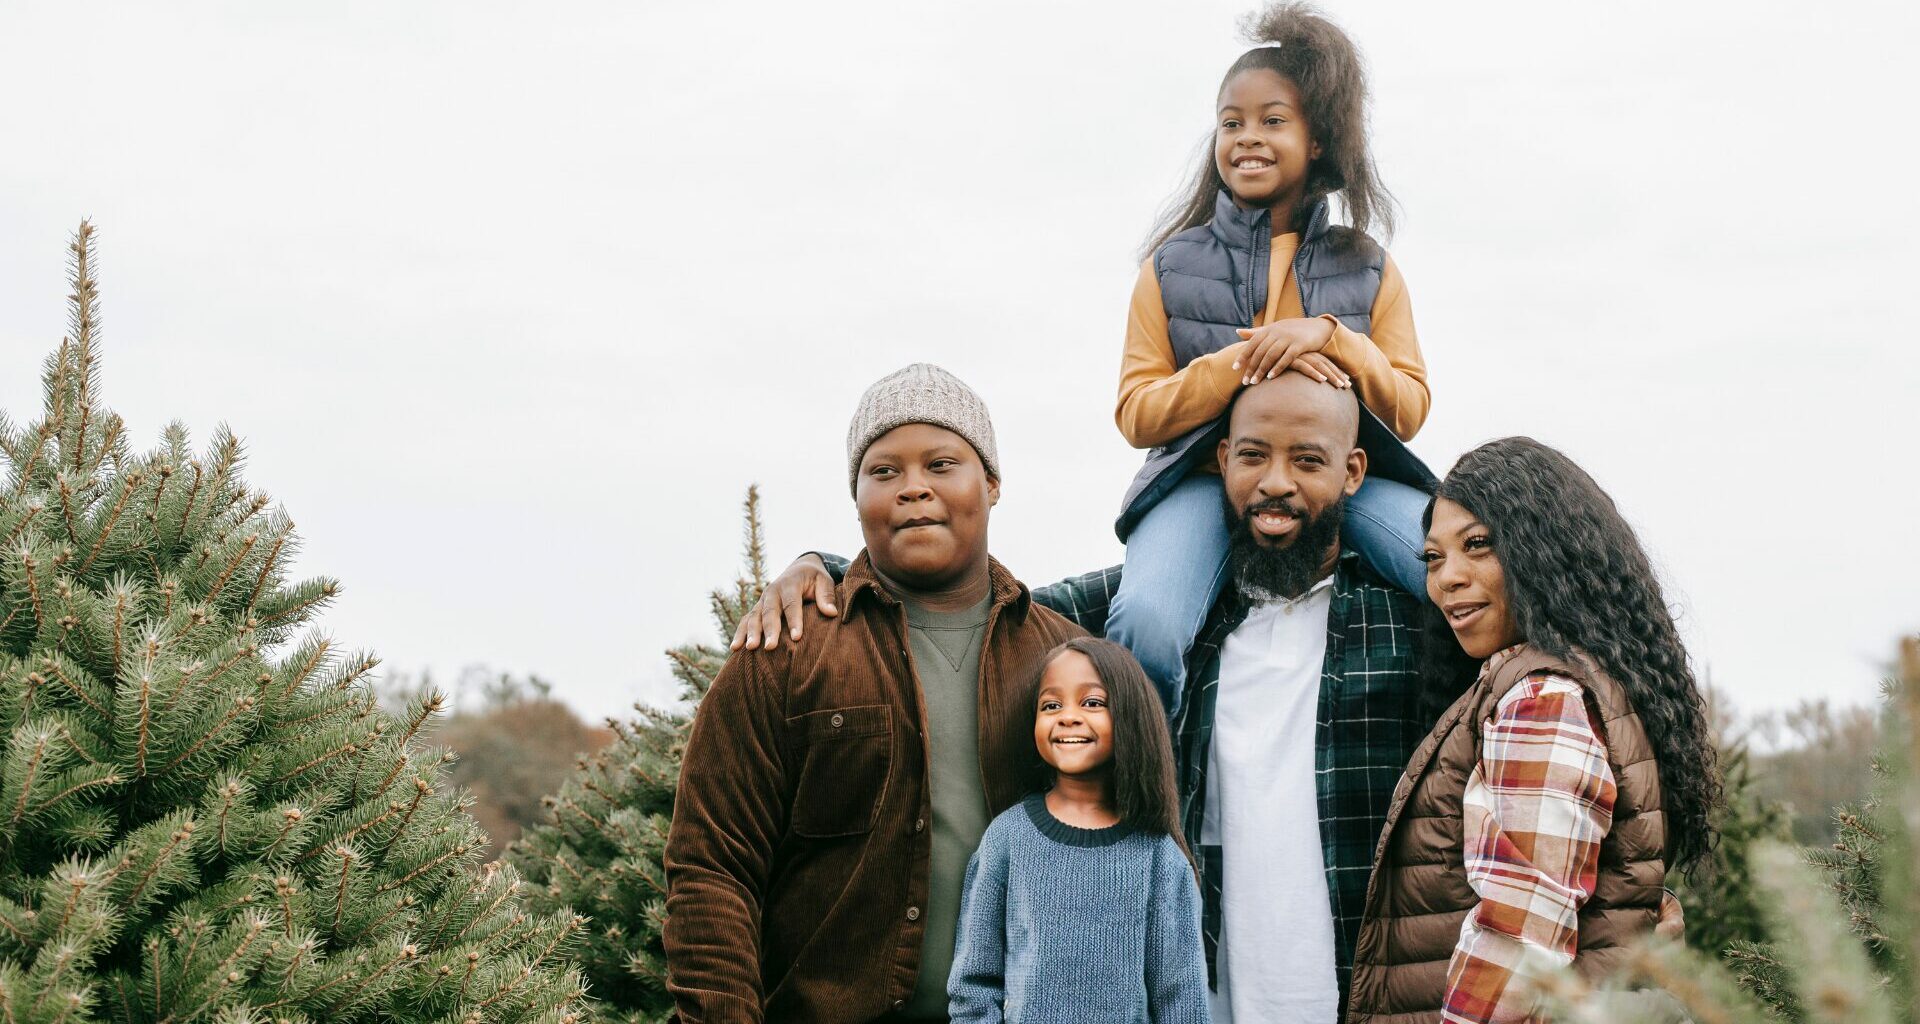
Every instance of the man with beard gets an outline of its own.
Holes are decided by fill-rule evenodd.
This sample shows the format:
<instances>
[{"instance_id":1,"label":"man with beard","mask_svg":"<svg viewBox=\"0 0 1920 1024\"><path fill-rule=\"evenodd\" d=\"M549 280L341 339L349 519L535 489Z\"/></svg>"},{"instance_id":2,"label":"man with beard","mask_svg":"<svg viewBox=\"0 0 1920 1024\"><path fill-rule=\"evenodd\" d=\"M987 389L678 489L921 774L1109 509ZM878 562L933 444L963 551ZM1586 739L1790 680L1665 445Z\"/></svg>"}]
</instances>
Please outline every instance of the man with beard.
<instances>
[{"instance_id":1,"label":"man with beard","mask_svg":"<svg viewBox=\"0 0 1920 1024\"><path fill-rule=\"evenodd\" d=\"M1204 899L1203 924L1214 981L1214 1021L1332 1023L1340 1012L1377 838L1398 777L1434 715L1420 698L1416 661L1419 598L1390 587L1339 541L1346 502L1369 472L1369 451L1359 443L1363 425L1377 460L1390 462L1407 482L1430 484L1423 468L1362 409L1351 393L1289 371L1241 391L1215 451L1232 532L1231 577L1188 657L1188 680L1173 727L1186 832L1200 862ZM797 638L800 604L832 592L821 563L809 555L787 570L743 623L735 646L775 646L782 617ZM1116 567L1034 591L1033 599L1099 634L1121 571Z\"/></svg>"}]
</instances>

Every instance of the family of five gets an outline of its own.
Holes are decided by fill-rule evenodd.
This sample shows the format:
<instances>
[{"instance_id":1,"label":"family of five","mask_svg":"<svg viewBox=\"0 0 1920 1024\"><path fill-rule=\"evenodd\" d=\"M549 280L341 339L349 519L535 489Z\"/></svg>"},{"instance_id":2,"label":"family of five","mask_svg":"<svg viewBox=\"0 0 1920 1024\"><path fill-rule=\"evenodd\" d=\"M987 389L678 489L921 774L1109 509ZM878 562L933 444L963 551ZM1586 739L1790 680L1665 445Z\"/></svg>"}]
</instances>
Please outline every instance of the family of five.
<instances>
[{"instance_id":1,"label":"family of five","mask_svg":"<svg viewBox=\"0 0 1920 1024\"><path fill-rule=\"evenodd\" d=\"M1649 558L1607 494L1561 453L1522 436L1481 445L1438 480L1406 447L1431 400L1404 281L1367 229L1390 216L1366 146L1361 66L1348 38L1309 9L1280 5L1253 23L1257 45L1231 65L1218 93L1214 142L1187 203L1169 213L1140 272L1128 319L1116 419L1129 442L1151 451L1122 503L1126 563L1031 591L990 555L988 523L1001 490L1000 457L985 403L939 367L914 363L868 388L847 431L847 472L865 547L854 559L806 555L771 585L695 716L666 853L668 985L686 1024L746 1022L1508 1022L1538 1018L1525 975L1556 964L1601 977L1647 932L1676 926L1662 879L1708 851L1719 788L1703 703ZM1328 199L1338 195L1350 225L1330 224Z\"/></svg>"}]
</instances>

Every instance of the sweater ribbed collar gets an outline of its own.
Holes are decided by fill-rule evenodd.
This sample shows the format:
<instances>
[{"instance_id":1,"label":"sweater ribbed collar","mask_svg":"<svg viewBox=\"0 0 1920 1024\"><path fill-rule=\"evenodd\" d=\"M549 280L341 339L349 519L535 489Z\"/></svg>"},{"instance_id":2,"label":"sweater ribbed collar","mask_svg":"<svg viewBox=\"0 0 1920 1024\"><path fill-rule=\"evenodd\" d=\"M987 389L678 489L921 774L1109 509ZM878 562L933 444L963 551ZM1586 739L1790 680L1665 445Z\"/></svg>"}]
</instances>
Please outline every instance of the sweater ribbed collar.
<instances>
[{"instance_id":1,"label":"sweater ribbed collar","mask_svg":"<svg viewBox=\"0 0 1920 1024\"><path fill-rule=\"evenodd\" d=\"M1036 793L1023 800L1023 807L1038 831L1051 840L1067 846L1087 848L1098 848L1111 846L1121 841L1134 830L1122 823L1099 829L1080 828L1061 821L1053 815L1047 807L1044 793Z\"/></svg>"}]
</instances>

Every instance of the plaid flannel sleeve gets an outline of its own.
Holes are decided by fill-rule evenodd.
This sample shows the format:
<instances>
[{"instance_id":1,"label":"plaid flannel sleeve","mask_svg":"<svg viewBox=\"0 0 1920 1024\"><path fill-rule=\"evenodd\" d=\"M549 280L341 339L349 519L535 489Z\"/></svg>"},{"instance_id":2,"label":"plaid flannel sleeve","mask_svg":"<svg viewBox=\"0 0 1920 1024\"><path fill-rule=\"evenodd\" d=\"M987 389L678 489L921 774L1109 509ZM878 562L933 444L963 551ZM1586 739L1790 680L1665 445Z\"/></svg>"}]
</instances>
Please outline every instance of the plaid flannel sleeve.
<instances>
[{"instance_id":1,"label":"plaid flannel sleeve","mask_svg":"<svg viewBox=\"0 0 1920 1024\"><path fill-rule=\"evenodd\" d=\"M1573 680L1547 674L1524 680L1504 697L1482 735L1479 761L1468 781L1463 803L1465 869L1479 901L1463 928L1449 966L1442 1020L1464 1024L1505 1024L1537 1021L1533 1000L1514 981L1539 965L1571 963L1577 948L1579 910L1595 889L1601 842L1611 826L1617 786L1604 747L1589 718L1582 688Z\"/></svg>"},{"instance_id":2,"label":"plaid flannel sleeve","mask_svg":"<svg viewBox=\"0 0 1920 1024\"><path fill-rule=\"evenodd\" d=\"M1056 612L1096 636L1103 636L1113 596L1118 590L1122 576L1122 566L1116 565L1032 590L1032 601Z\"/></svg>"}]
</instances>

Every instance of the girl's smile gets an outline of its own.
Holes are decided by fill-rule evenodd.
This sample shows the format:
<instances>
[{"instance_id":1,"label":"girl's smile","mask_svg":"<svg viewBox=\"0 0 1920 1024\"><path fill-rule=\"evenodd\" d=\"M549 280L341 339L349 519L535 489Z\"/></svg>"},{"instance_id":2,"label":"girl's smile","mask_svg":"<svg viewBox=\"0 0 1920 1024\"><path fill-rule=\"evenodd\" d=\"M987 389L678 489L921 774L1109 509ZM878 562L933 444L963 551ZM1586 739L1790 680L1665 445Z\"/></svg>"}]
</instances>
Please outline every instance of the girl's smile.
<instances>
[{"instance_id":1,"label":"girl's smile","mask_svg":"<svg viewBox=\"0 0 1920 1024\"><path fill-rule=\"evenodd\" d=\"M1112 724L1106 688L1091 660L1081 652L1069 650L1054 658L1044 671L1038 696L1034 729L1035 744L1043 760L1063 776L1083 776L1104 772L1112 756Z\"/></svg>"},{"instance_id":2,"label":"girl's smile","mask_svg":"<svg viewBox=\"0 0 1920 1024\"><path fill-rule=\"evenodd\" d=\"M1221 90L1215 139L1215 163L1221 178L1237 201L1248 207L1269 207L1284 211L1274 230L1285 231L1304 194L1309 166L1321 154L1304 118L1304 103L1294 82L1279 73L1264 69L1250 69L1233 76Z\"/></svg>"}]
</instances>

